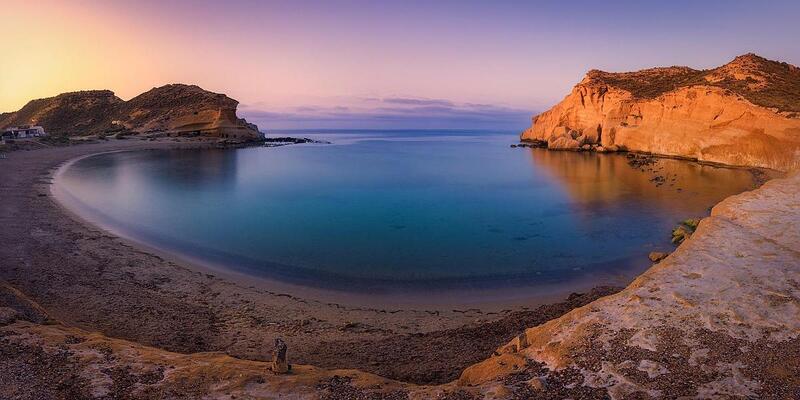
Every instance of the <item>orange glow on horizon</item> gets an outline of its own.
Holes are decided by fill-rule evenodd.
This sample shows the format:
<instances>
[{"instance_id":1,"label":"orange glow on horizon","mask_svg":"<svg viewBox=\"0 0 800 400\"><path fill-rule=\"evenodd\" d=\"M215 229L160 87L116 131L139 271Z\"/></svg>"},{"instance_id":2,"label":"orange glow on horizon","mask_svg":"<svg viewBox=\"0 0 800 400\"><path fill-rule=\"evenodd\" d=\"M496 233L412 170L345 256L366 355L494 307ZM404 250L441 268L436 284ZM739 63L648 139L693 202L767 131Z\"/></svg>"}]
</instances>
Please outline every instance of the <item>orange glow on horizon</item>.
<instances>
[{"instance_id":1,"label":"orange glow on horizon","mask_svg":"<svg viewBox=\"0 0 800 400\"><path fill-rule=\"evenodd\" d=\"M125 101L151 88L171 83L195 84L238 100L253 116L260 112L265 122L277 114L289 114L316 107L347 110L360 109L364 99L395 97L448 100L468 108L479 105L508 108L529 115L560 101L590 68L620 71L679 64L700 68L718 67L741 53L754 52L773 59L800 65L800 54L793 40L800 32L792 19L800 8L797 3L743 4L739 7L715 7L710 4L691 4L693 12L687 15L681 6L670 3L644 2L463 2L446 0L435 2L349 1L151 0L3 0L0 16L4 24L0 37L0 112L17 110L30 100L75 90L110 89ZM380 114L388 105L377 102L371 112ZM528 118L518 118L518 129L529 123ZM615 19L625 24L608 24ZM449 117L458 122L457 113Z\"/></svg>"}]
</instances>

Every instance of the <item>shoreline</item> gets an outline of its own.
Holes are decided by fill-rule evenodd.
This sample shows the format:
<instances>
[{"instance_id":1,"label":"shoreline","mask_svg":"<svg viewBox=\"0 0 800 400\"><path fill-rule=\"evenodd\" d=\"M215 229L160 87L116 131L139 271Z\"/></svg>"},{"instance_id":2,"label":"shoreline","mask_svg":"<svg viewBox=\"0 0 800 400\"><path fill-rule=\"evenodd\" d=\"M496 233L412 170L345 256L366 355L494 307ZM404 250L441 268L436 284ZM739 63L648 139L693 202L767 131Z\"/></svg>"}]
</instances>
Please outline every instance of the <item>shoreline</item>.
<instances>
[{"instance_id":1,"label":"shoreline","mask_svg":"<svg viewBox=\"0 0 800 400\"><path fill-rule=\"evenodd\" d=\"M393 379L419 383L441 383L455 379L462 369L490 355L494 348L518 334L524 323L542 323L603 295L613 293L616 289L589 290L587 295L555 295L548 302L483 310L473 307L422 309L374 307L372 303L361 303L358 307L308 298L293 291L276 291L220 273L204 271L112 234L67 212L50 194L53 175L70 160L100 152L168 148L204 148L205 142L141 141L125 140L8 153L8 158L1 161L15 166L0 171L0 199L9 206L0 210L0 220L6 227L0 234L0 259L7 260L0 268L0 278L44 308L53 319L64 325L179 353L219 351L241 359L269 360L275 337L282 337L287 342L294 362L325 368L355 368ZM393 363L377 362L391 357Z\"/></svg>"},{"instance_id":2,"label":"shoreline","mask_svg":"<svg viewBox=\"0 0 800 400\"><path fill-rule=\"evenodd\" d=\"M345 386L335 386L343 390L405 390L431 397L449 391L523 390L514 379L503 377L523 351L520 333L531 327L548 334L583 332L578 326L570 329L568 321L592 316L597 306L623 299L618 288L605 288L531 310L484 313L479 310L444 311L433 314L414 311L386 312L352 309L270 293L198 272L144 251L70 217L45 192L50 190L48 178L65 160L44 169L45 174L33 172L28 185L17 176L11 177L27 188L23 194L14 192L15 182L4 181L0 194L4 200L14 200L12 193L42 207L26 213L35 217L24 221L14 218L21 202L13 202L0 212L0 222L10 223L8 230L0 233L0 239L7 239L8 233L25 233L30 242L12 244L7 248L0 248L0 256L10 261L0 269L0 280L5 280L47 310L57 323L82 329L155 347L151 352L174 351L191 354L182 357L200 363L202 354L215 355L217 350L233 356L230 373L239 373L245 360L268 360L272 337L286 337L293 362L325 368L347 368ZM295 382L303 378L319 385L332 385L337 375L300 365L295 379L269 375L253 381L284 393L313 393L314 386ZM644 276L684 270L675 260L693 266L693 258L715 250L714 246L696 254L688 248L702 246L704 233L678 248L681 252L640 275L625 291L634 290L644 284L658 286L658 281ZM18 322L6 326L0 317L0 334L14 338L37 337L39 347L52 345L47 326ZM521 373L522 378L538 371L535 349L538 334L529 332L524 340L530 367ZM726 205L763 195L766 187L726 198L715 206L716 213ZM613 306L612 310L634 310L647 315L650 298L645 296L636 301ZM547 380L547 391L573 387L560 375ZM499 341L501 337L514 338L510 345L483 350L488 343ZM415 386L452 382L456 373L471 365L460 381L441 386ZM674 294L675 299L663 299L687 307L695 301ZM702 232L713 232L708 226L720 219L715 217L701 224ZM251 393L253 383L235 388L236 393ZM97 373L93 361L80 367ZM609 326L601 338L622 328ZM221 373L211 362L209 375ZM787 182L767 184L772 191ZM137 357L124 362L141 364ZM112 353L123 355L125 351L115 348ZM491 365L501 359L501 369ZM12 355L21 348L11 346ZM166 380L158 385L175 384ZM205 388L207 394L218 389ZM80 345L67 344L71 350ZM395 380L378 378L370 373Z\"/></svg>"},{"instance_id":3,"label":"shoreline","mask_svg":"<svg viewBox=\"0 0 800 400\"><path fill-rule=\"evenodd\" d=\"M623 150L599 152L591 150L568 150L556 149L552 150L539 144L540 140L524 139L519 139L519 144L512 144L521 148L542 149L548 151L559 151L581 153L610 154L632 154L638 156L650 157L658 159L665 159L692 162L702 166L707 166L730 169L745 170L751 173L753 180L756 189L770 180L787 176L787 172L763 167L756 167L741 165L726 164L718 162L702 160L695 157L665 154L631 150Z\"/></svg>"},{"instance_id":4,"label":"shoreline","mask_svg":"<svg viewBox=\"0 0 800 400\"><path fill-rule=\"evenodd\" d=\"M658 398L664 393L680 393L682 397L720 398L794 398L800 387L795 377L800 370L800 284L800 233L795 229L800 218L800 173L793 171L756 189L728 197L713 207L711 216L702 220L694 234L665 259L642 274L622 291L599 299L544 324L529 327L518 337L498 349L492 357L465 370L458 382L462 385L487 388L503 381L512 393L525 391L524 379L547 370L547 384L551 384L551 377L565 385L577 383L569 375L580 376L584 389L620 398L637 397L642 393ZM556 377L555 370L566 373Z\"/></svg>"},{"instance_id":5,"label":"shoreline","mask_svg":"<svg viewBox=\"0 0 800 400\"><path fill-rule=\"evenodd\" d=\"M98 228L119 238L127 244L138 247L168 261L181 264L199 272L215 275L242 285L253 286L273 293L338 305L363 309L365 304L370 304L369 310L394 311L405 309L428 312L452 310L462 312L469 308L489 313L512 309L524 309L559 302L576 292L586 292L597 286L625 286L648 267L615 267L616 265L635 264L630 256L603 263L611 267L595 274L595 265L581 265L582 274L556 283L548 282L536 283L540 275L487 276L468 277L456 280L435 280L431 282L389 282L344 278L340 276L328 276L313 280L299 276L272 277L245 272L250 268L246 265L235 266L223 261L214 261L190 255L186 250L165 248L135 234L116 227L72 197L58 179L63 172L77 161L98 155L132 150L115 150L83 155L60 164L50 175L51 181L50 192L56 205L75 219L93 228ZM348 291L342 284L359 288Z\"/></svg>"}]
</instances>

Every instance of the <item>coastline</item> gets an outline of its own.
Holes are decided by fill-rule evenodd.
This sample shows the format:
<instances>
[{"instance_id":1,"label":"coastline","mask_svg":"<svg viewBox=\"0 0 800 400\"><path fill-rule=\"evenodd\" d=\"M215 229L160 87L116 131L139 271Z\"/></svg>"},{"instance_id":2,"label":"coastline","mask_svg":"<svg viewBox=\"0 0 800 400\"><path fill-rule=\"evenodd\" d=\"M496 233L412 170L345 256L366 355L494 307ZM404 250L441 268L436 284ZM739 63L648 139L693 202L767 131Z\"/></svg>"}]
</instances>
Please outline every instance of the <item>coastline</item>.
<instances>
[{"instance_id":1,"label":"coastline","mask_svg":"<svg viewBox=\"0 0 800 400\"><path fill-rule=\"evenodd\" d=\"M574 292L586 291L597 285L624 286L650 266L646 253L633 255L622 252L608 252L610 260L594 263L590 260L574 263L572 277L566 278L548 272L505 274L494 272L469 277L420 280L393 280L343 276L339 274L270 263L268 259L260 261L215 250L208 250L173 237L154 234L141 226L120 220L87 206L67 193L71 189L59 180L59 176L77 160L71 160L55 170L51 191L60 206L77 218L94 227L98 227L126 241L170 261L187 265L201 272L222 276L243 285L252 285L268 291L292 294L305 299L361 308L365 303L376 309L391 310L410 308L431 311L477 308L487 312L493 312L521 307L528 307L559 301ZM717 197L704 203L703 208L715 202L722 197ZM747 174L740 173L742 181L751 181ZM672 218L686 218L683 213ZM671 248L665 239L664 245ZM608 155L616 159L619 155ZM662 229L667 233L669 226Z\"/></svg>"},{"instance_id":2,"label":"coastline","mask_svg":"<svg viewBox=\"0 0 800 400\"><path fill-rule=\"evenodd\" d=\"M780 179L773 179L757 189L728 197L713 207L711 216L702 220L694 234L665 259L642 274L622 291L600 299L544 324L530 327L518 337L498 349L492 357L465 370L459 381L461 385L485 387L505 382L511 392L524 391L522 378L545 371L562 371L561 377L548 372L548 384L574 385L574 376L580 376L584 390L617 398L639 397L660 397L667 393L687 398L794 398L800 389L796 376L800 370L800 284L800 236L795 228L800 218L800 175L795 171Z\"/></svg>"},{"instance_id":3,"label":"coastline","mask_svg":"<svg viewBox=\"0 0 800 400\"><path fill-rule=\"evenodd\" d=\"M65 210L50 194L53 176L70 160L102 152L167 148L197 148L207 146L204 142L140 141L129 139L75 146L9 153L3 163L14 163L20 173L7 168L0 174L3 184L0 197L9 206L3 209L0 218L6 225L0 237L7 245L0 247L0 259L6 260L0 269L0 278L46 309L50 316L63 325L181 353L220 351L240 359L269 360L274 338L283 337L289 345L293 361L328 368L355 368L406 381L441 383L455 379L462 368L488 356L493 348L516 335L527 323L541 323L617 289L605 288L565 300L567 294L525 306L499 305L492 311L475 308L394 308L354 306L310 298L301 293L254 283L199 266L113 235ZM397 362L385 364L373 361L392 356Z\"/></svg>"},{"instance_id":4,"label":"coastline","mask_svg":"<svg viewBox=\"0 0 800 400\"><path fill-rule=\"evenodd\" d=\"M639 157L645 157L659 159L677 160L695 163L699 165L712 167L745 170L751 173L755 187L754 189L759 187L770 180L787 176L787 172L763 167L756 167L744 165L739 165L727 164L713 161L701 160L695 157L655 153L643 151L629 150L622 150L601 152L580 150L568 150L556 149L552 150L542 145L539 140L529 139L520 139L519 143L527 146L518 146L522 148L540 148L549 151L585 152L603 154L632 154Z\"/></svg>"},{"instance_id":5,"label":"coastline","mask_svg":"<svg viewBox=\"0 0 800 400\"><path fill-rule=\"evenodd\" d=\"M228 389L205 388L203 394L223 390L252 395L253 385L272 388L268 393L298 393L301 398L314 394L314 383L350 393L357 387L372 390L422 394L429 397L442 391L492 393L520 389L517 375L525 377L532 373L527 368L509 378L507 369L492 366L500 360L502 365L514 366L521 356L536 371L540 357L537 343L548 343L546 338L585 332L576 322L613 302L612 310L632 310L646 314L657 311L646 297L621 305L617 303L626 295L611 295L619 289L606 288L560 303L531 310L484 313L474 310L429 313L354 309L271 293L210 276L142 250L65 214L46 193L57 164L44 169L47 173L33 175L25 193L14 193L20 199L27 199L47 215L22 222L10 218L23 202L14 202L0 214L0 220L13 224L4 234L26 232L32 241L0 249L8 263L0 269L1 277L46 309L57 325L51 327L18 321L5 327L0 320L3 335L13 337L16 344L27 337L51 340L46 330L71 329L62 343L73 335L84 336L81 329L149 345L148 361L156 358L185 371L176 357L161 355L162 349L184 353L209 352L182 356L190 364L203 363L205 374L246 374L252 383L229 381ZM354 368L407 382L442 383L451 381L455 371L489 357L467 371L459 382L441 386L421 386L391 381L358 371L328 371L302 366L287 380L274 376L256 378L264 364L245 360L269 360L271 338L279 335L288 339L293 360L329 368ZM660 284L671 269L685 275L683 263L692 264L692 251L720 222L702 222L700 233L678 249L683 253L649 269L625 290L630 291ZM769 222L771 213L740 211L730 205L791 184L788 180L776 180L758 189L727 198L713 208L718 216L721 203L726 210L736 210L740 219L753 214ZM624 376L619 370L609 377L588 368L583 372L595 377L589 384L600 398L608 390L629 390L615 378L637 380L639 375ZM504 334L510 338L533 326L541 326L525 333L525 348L519 336L507 345L485 355L475 343L485 339L496 340ZM75 265L76 254L50 240L63 235L89 257L78 259L85 264ZM141 358L129 358L113 338L105 338L121 362L141 364ZM576 389L560 375L548 379L547 390ZM675 295L674 302L683 308L702 299ZM7 200L17 186L5 180L0 194ZM624 318L605 330L607 336L634 320ZM770 195L761 206L767 209L777 198ZM740 233L741 221L726 227ZM688 380L692 371L674 370ZM791 216L791 209L781 206L780 213ZM795 351L796 340L788 343L788 351ZM690 278L668 279L674 285ZM395 369L380 369L382 363L394 365ZM712 262L716 259L705 256L697 262ZM213 351L222 351L240 360L228 358ZM737 371L719 371L723 378ZM771 232L763 232L761 237L770 240ZM220 370L221 362L231 369ZM603 353L600 346L592 354ZM603 311L612 316L623 314Z\"/></svg>"},{"instance_id":6,"label":"coastline","mask_svg":"<svg viewBox=\"0 0 800 400\"><path fill-rule=\"evenodd\" d=\"M338 306L365 309L364 304L370 304L366 309L388 312L409 309L425 312L437 312L450 311L462 313L470 309L488 313L512 310L520 310L559 302L576 292L587 292L598 286L625 286L641 272L639 268L613 267L618 265L633 264L632 260L623 258L604 263L611 267L597 275L591 265L581 267L587 271L583 275L558 283L535 283L540 277L502 276L481 276L468 278L454 282L434 281L421 286L416 283L384 284L380 281L346 279L347 284L359 290L348 290L337 286L335 281L344 281L340 276L324 276L317 280L304 282L302 278L291 276L280 279L246 272L248 267L191 255L189 251L163 247L134 233L116 227L72 196L59 180L59 176L74 163L86 158L104 154L136 150L123 149L87 154L65 161L52 171L49 177L51 181L50 192L56 205L74 219L92 228L99 228L123 242L157 256L167 261L186 266L193 270L209 275L217 276L243 286L254 287L282 296L295 297Z\"/></svg>"}]
</instances>

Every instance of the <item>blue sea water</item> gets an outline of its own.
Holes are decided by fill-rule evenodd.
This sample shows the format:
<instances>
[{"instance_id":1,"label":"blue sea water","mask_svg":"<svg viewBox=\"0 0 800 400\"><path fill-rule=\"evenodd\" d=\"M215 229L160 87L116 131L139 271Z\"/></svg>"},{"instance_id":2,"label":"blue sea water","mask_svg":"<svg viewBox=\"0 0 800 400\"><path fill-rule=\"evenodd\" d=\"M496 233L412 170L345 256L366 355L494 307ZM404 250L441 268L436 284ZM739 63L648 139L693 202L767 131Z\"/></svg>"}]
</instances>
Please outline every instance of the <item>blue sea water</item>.
<instances>
[{"instance_id":1,"label":"blue sea water","mask_svg":"<svg viewBox=\"0 0 800 400\"><path fill-rule=\"evenodd\" d=\"M61 172L57 183L77 212L142 242L245 273L305 286L359 292L443 290L462 286L561 285L588 277L601 285L611 277L630 277L650 266L646 255L653 250L672 250L669 231L682 219L707 215L709 207L727 196L752 188L752 179L748 171L707 166L685 161L661 160L654 166L668 181L660 187L650 180L655 173L630 168L624 155L562 152L509 147L518 140L515 133L466 131L298 131L274 133L328 140L333 144L310 144L231 150L160 150L108 153L80 159Z\"/></svg>"}]
</instances>

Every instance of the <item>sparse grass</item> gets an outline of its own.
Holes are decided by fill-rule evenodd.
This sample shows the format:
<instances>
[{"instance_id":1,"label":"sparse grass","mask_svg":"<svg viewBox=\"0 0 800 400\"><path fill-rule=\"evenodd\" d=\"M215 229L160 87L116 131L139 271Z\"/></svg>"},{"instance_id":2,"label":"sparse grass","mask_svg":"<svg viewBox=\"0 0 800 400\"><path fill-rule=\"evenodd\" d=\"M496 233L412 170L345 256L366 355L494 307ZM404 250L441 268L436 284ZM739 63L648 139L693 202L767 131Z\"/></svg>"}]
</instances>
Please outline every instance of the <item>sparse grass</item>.
<instances>
[{"instance_id":1,"label":"sparse grass","mask_svg":"<svg viewBox=\"0 0 800 400\"><path fill-rule=\"evenodd\" d=\"M707 71L684 68L679 69L675 68L658 68L635 72L614 74L604 73L598 76L602 81L610 86L614 86L630 92L637 98L648 99L652 99L679 88L704 84L706 83L704 77Z\"/></svg>"},{"instance_id":2,"label":"sparse grass","mask_svg":"<svg viewBox=\"0 0 800 400\"><path fill-rule=\"evenodd\" d=\"M696 70L686 67L653 68L635 72L611 73L600 71L590 71L589 75L599 82L628 91L637 99L652 99L679 88L701 85L716 86L743 97L754 104L786 113L789 118L800 118L800 69L787 63L768 60L754 55L746 55L725 66L709 70ZM759 85L759 80L749 76L739 80L729 70L736 70L737 72L764 78L764 83ZM723 78L710 81L705 78L712 76Z\"/></svg>"},{"instance_id":3,"label":"sparse grass","mask_svg":"<svg viewBox=\"0 0 800 400\"><path fill-rule=\"evenodd\" d=\"M689 228L693 231L696 230L700 220L698 219L687 219L682 222L682 224Z\"/></svg>"}]
</instances>

